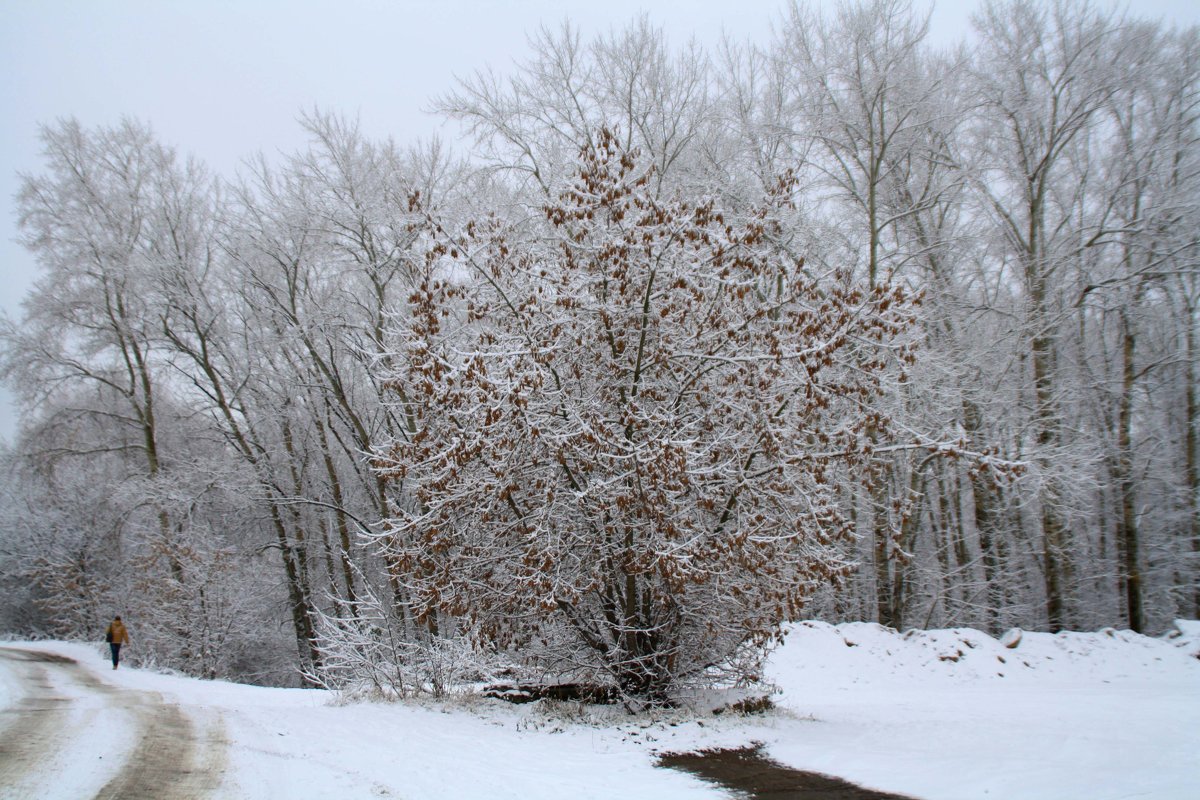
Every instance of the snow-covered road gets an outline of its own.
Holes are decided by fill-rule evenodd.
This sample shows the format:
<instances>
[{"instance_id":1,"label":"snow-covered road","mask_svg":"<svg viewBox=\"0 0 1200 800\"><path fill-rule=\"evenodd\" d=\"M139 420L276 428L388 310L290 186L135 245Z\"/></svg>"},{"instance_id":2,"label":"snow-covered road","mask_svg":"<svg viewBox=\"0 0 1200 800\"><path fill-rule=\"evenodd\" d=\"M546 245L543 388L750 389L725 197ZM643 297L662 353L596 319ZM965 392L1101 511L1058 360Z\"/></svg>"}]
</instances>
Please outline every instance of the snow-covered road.
<instances>
[{"instance_id":1,"label":"snow-covered road","mask_svg":"<svg viewBox=\"0 0 1200 800\"><path fill-rule=\"evenodd\" d=\"M177 800L207 797L219 783L225 751L218 717L197 721L155 692L120 688L100 680L70 657L34 650L6 647L0 648L0 672L9 698L0 721L0 798L25 798L59 796Z\"/></svg>"}]
</instances>

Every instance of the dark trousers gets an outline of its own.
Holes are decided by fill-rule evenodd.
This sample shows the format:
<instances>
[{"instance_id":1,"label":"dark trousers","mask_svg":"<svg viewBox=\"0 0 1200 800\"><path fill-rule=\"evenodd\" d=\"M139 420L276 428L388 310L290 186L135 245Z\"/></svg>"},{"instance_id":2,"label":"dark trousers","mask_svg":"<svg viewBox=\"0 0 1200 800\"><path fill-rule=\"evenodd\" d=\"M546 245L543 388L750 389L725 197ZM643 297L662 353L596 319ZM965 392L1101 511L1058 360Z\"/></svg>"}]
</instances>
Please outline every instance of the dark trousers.
<instances>
[{"instance_id":1,"label":"dark trousers","mask_svg":"<svg viewBox=\"0 0 1200 800\"><path fill-rule=\"evenodd\" d=\"M119 643L111 642L110 646L112 662L114 668L118 666L120 649L122 645Z\"/></svg>"}]
</instances>

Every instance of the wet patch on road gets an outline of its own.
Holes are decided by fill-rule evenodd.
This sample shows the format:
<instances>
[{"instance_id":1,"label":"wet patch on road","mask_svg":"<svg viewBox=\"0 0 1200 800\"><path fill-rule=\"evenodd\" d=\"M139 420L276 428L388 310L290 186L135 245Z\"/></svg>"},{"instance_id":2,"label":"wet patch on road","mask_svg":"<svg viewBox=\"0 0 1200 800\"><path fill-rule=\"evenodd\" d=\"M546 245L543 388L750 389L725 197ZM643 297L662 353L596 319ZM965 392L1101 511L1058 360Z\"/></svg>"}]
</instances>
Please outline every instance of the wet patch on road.
<instances>
[{"instance_id":1,"label":"wet patch on road","mask_svg":"<svg viewBox=\"0 0 1200 800\"><path fill-rule=\"evenodd\" d=\"M671 753L660 756L658 766L684 771L709 782L734 791L738 796L758 800L914 800L910 797L863 788L843 780L818 773L802 771L785 766L763 755L761 745L735 749L718 749L687 753Z\"/></svg>"}]
</instances>

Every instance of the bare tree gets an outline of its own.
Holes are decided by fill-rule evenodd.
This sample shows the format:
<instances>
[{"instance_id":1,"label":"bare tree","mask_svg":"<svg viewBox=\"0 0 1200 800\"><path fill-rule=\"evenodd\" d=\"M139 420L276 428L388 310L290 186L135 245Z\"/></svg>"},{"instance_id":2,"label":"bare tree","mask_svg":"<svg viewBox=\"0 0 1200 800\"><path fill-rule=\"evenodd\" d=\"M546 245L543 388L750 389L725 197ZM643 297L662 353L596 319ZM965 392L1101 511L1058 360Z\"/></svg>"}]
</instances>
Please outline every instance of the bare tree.
<instances>
[{"instance_id":1,"label":"bare tree","mask_svg":"<svg viewBox=\"0 0 1200 800\"><path fill-rule=\"evenodd\" d=\"M840 244L816 255L834 262L851 260L869 287L903 277L944 297L952 280L945 262L952 232L946 223L962 183L950 142L964 109L952 62L930 57L923 48L929 21L904 0L873 0L843 5L827 17L795 2L772 52L776 71L781 75L792 139L815 143L809 151L801 144L792 148L806 156L802 167L824 194L821 214L835 220L827 228ZM903 626L909 572L922 510L905 504L923 499L932 462L911 461L902 455L879 458L861 513L872 544L868 555L873 565L876 618L885 625ZM922 427L913 414L897 409L915 427ZM946 425L944 412L927 418Z\"/></svg>"},{"instance_id":2,"label":"bare tree","mask_svg":"<svg viewBox=\"0 0 1200 800\"><path fill-rule=\"evenodd\" d=\"M987 4L975 21L982 41L975 74L983 110L980 137L983 145L977 186L986 200L1023 301L1022 335L1027 344L1032 396L1030 456L1039 485L1041 555L1046 601L1046 619L1051 630L1060 630L1069 620L1070 583L1073 575L1069 513L1071 483L1063 471L1066 453L1058 340L1072 305L1066 294L1067 280L1078 261L1087 226L1080 226L1077 183L1063 183L1073 149L1086 147L1088 130L1114 91L1105 69L1116 57L1115 25L1090 6L1064 2L1045 4L1017 0Z\"/></svg>"},{"instance_id":3,"label":"bare tree","mask_svg":"<svg viewBox=\"0 0 1200 800\"><path fill-rule=\"evenodd\" d=\"M434 101L434 110L461 122L478 147L477 155L487 167L517 176L517 192L533 189L538 203L555 196L569 177L577 152L603 124L621 130L625 147L636 147L656 165L655 188L661 192L670 182L698 178L697 166L705 162L703 147L714 134L708 58L695 42L677 51L670 49L663 33L643 17L620 30L587 44L567 21L557 28L541 28L530 40L533 56L508 77L484 70L460 81L458 89Z\"/></svg>"}]
</instances>

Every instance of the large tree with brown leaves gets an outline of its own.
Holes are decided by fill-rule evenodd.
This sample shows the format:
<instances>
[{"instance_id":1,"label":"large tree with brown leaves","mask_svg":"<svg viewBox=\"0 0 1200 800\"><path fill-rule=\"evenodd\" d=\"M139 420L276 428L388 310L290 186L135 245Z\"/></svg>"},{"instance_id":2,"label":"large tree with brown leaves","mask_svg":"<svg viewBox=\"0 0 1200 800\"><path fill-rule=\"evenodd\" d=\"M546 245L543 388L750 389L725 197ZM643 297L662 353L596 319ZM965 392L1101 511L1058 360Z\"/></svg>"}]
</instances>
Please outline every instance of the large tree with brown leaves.
<instances>
[{"instance_id":1,"label":"large tree with brown leaves","mask_svg":"<svg viewBox=\"0 0 1200 800\"><path fill-rule=\"evenodd\" d=\"M760 205L733 221L710 200L659 202L647 188L652 172L603 130L582 154L576 179L545 211L550 236L521 238L498 223L469 226L461 238L440 231L425 282L413 296L408 348L394 380L404 386L415 434L380 453L379 468L396 486L397 514L379 540L408 576L419 616L452 617L487 645L516 646L550 640L562 663L601 675L629 697L662 702L681 684L706 675L753 674L758 654L817 587L848 572L834 545L852 533L835 500L835 479L864 464L871 447L864 431L888 427L872 409L884 373L911 358L903 337L913 318L914 299L895 286L853 286L844 275L812 276L772 245L793 187L786 179Z\"/></svg>"}]
</instances>

